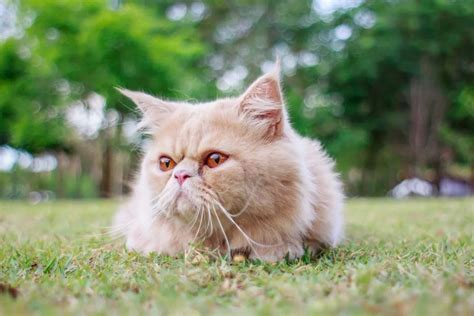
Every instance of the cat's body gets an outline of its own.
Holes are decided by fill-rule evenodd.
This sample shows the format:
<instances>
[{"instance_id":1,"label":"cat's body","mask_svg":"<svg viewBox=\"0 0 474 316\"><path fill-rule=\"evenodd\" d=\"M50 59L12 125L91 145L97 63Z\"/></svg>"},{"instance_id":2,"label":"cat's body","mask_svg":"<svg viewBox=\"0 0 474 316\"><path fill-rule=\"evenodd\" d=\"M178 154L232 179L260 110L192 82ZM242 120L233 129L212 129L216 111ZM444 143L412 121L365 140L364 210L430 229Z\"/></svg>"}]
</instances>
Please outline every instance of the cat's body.
<instances>
[{"instance_id":1,"label":"cat's body","mask_svg":"<svg viewBox=\"0 0 474 316\"><path fill-rule=\"evenodd\" d=\"M117 214L115 221L116 228L125 234L128 248L144 252L155 252L174 255L186 250L190 244L202 242L208 247L246 253L251 259L256 258L268 261L282 260L288 253L290 258L300 257L304 252L304 245L315 251L323 247L333 247L341 241L343 234L343 195L341 185L333 169L333 162L326 155L319 143L299 136L289 124L279 85L278 71L261 76L241 97L220 100L202 104L175 103L163 101L144 94L128 91L122 91L138 104L144 113L143 123L153 136L152 142L145 152L138 179L130 199Z\"/></svg>"}]
</instances>

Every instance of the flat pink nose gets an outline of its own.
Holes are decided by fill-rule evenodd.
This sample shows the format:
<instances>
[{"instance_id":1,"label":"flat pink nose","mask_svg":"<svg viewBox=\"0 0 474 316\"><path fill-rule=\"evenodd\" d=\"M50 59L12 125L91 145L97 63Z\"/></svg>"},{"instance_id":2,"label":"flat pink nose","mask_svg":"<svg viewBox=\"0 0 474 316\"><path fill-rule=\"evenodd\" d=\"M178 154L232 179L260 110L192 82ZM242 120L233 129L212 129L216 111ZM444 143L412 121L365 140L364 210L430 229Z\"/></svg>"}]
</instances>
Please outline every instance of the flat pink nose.
<instances>
[{"instance_id":1,"label":"flat pink nose","mask_svg":"<svg viewBox=\"0 0 474 316\"><path fill-rule=\"evenodd\" d=\"M188 172L184 171L180 171L176 173L175 173L174 177L175 177L180 185L184 185L183 184L187 178L191 177L191 176Z\"/></svg>"}]
</instances>

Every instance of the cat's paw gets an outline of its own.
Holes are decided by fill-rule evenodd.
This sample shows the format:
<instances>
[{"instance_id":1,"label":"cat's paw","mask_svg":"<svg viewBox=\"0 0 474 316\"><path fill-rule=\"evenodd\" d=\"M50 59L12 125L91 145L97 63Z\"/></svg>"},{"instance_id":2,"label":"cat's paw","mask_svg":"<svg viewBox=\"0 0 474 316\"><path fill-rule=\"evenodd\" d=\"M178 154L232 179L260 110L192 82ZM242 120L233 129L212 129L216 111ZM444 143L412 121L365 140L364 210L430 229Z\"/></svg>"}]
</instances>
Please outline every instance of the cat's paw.
<instances>
[{"instance_id":1,"label":"cat's paw","mask_svg":"<svg viewBox=\"0 0 474 316\"><path fill-rule=\"evenodd\" d=\"M285 259L286 258L293 260L303 256L304 250L302 244L284 244L282 245L273 246L265 247L254 247L251 251L249 255L249 259L254 260L261 260L267 262L277 262Z\"/></svg>"}]
</instances>

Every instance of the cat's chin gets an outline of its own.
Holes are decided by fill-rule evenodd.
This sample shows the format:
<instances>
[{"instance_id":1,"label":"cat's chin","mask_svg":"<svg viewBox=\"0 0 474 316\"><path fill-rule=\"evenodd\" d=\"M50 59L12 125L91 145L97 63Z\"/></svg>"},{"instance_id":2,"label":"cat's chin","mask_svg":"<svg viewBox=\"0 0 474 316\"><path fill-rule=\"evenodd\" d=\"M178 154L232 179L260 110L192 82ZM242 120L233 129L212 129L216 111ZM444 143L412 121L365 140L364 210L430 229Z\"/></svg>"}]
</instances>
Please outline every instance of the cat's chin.
<instances>
[{"instance_id":1,"label":"cat's chin","mask_svg":"<svg viewBox=\"0 0 474 316\"><path fill-rule=\"evenodd\" d=\"M190 222L195 216L196 210L196 206L186 193L182 192L177 194L174 203L174 207L172 211L169 215L178 219L185 222Z\"/></svg>"}]
</instances>

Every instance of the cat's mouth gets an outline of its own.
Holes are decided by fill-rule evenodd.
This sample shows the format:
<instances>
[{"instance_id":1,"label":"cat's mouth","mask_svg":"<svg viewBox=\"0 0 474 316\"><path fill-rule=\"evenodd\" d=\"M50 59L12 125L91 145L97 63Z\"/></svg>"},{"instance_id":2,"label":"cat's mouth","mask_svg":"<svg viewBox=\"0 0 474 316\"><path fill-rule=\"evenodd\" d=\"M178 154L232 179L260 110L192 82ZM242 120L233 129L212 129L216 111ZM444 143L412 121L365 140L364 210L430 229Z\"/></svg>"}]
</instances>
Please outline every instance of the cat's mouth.
<instances>
[{"instance_id":1,"label":"cat's mouth","mask_svg":"<svg viewBox=\"0 0 474 316\"><path fill-rule=\"evenodd\" d=\"M190 194L184 190L179 190L176 194L175 198L174 199L175 211L179 214L185 214L190 212L195 208L195 204Z\"/></svg>"},{"instance_id":2,"label":"cat's mouth","mask_svg":"<svg viewBox=\"0 0 474 316\"><path fill-rule=\"evenodd\" d=\"M190 218L193 219L195 215L197 210L202 208L203 199L201 198L199 193L197 193L197 189L188 182L188 185L182 186L174 185L174 184L165 189L164 193L162 193L161 208L163 210L162 214L166 217L171 218L176 218L186 220Z\"/></svg>"}]
</instances>

